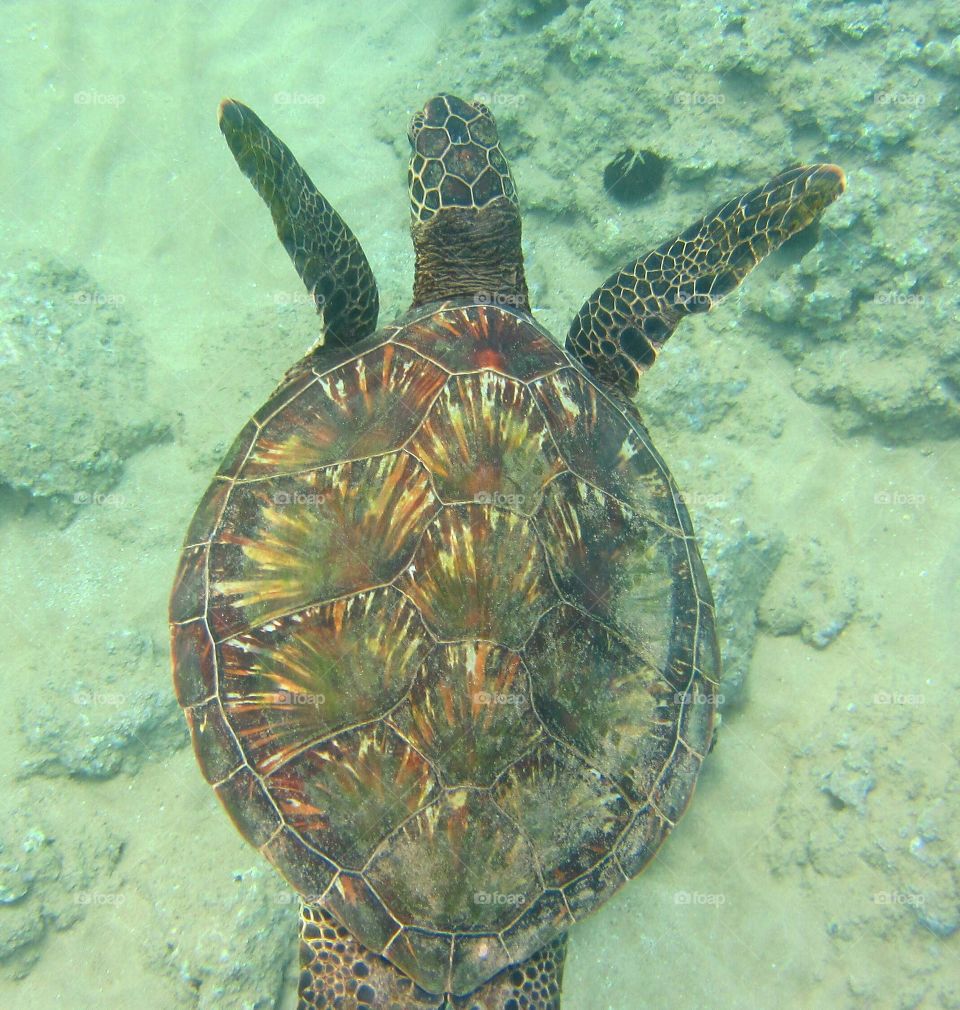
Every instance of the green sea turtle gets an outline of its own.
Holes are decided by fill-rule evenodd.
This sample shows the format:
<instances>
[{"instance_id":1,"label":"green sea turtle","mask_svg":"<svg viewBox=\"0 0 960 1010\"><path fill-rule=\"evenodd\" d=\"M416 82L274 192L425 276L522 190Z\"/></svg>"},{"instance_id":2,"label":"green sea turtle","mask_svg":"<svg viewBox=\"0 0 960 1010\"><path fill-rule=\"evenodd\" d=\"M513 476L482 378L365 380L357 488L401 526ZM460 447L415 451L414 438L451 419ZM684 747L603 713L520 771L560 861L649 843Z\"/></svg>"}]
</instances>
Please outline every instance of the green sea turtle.
<instances>
[{"instance_id":1,"label":"green sea turtle","mask_svg":"<svg viewBox=\"0 0 960 1010\"><path fill-rule=\"evenodd\" d=\"M713 307L767 254L813 221L844 189L843 173L833 165L794 166L739 197L611 276L578 310L562 349L531 316L521 252L521 222L516 194L491 112L481 104L440 94L412 119L409 183L416 262L413 304L401 319L379 330L377 284L357 240L286 148L249 108L224 101L219 123L238 164L270 207L279 235L322 316L325 341L300 361L237 437L189 527L171 602L174 678L201 768L245 838L270 860L301 897L300 1009L557 1010L568 930L645 867L686 807L712 736L720 665L711 596L686 508L630 397L681 318Z\"/></svg>"}]
</instances>

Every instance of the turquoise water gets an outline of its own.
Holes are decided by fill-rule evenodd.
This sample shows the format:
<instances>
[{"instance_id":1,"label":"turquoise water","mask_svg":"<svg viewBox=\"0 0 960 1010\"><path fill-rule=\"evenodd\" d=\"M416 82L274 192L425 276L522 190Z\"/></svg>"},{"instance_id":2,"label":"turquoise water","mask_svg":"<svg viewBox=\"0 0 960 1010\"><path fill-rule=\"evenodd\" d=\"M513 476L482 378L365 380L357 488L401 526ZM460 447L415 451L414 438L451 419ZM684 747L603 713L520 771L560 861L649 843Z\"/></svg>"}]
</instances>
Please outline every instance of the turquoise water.
<instances>
[{"instance_id":1,"label":"turquoise water","mask_svg":"<svg viewBox=\"0 0 960 1010\"><path fill-rule=\"evenodd\" d=\"M4 9L0 385L0 556L5 579L7 731L0 738L0 1006L22 1008L286 1008L295 1006L296 909L285 886L234 830L199 774L170 686L165 605L188 518L234 435L316 336L316 319L262 209L217 132L216 105L226 95L248 102L290 146L358 236L378 278L384 322L407 307L413 272L406 193L407 121L441 89L484 100L495 113L524 208L526 271L536 316L561 338L578 306L606 275L717 205L796 161L832 160L845 168L849 189L812 234L772 257L717 311L684 323L640 388L636 403L686 495L717 598L727 676L723 725L689 812L648 871L572 931L564 988L565 1009L960 1006L957 769L960 432L956 220L960 16L949 3L736 5L505 2L271 5L8 4ZM627 147L664 160L660 185L632 203L604 185L605 171Z\"/></svg>"}]
</instances>

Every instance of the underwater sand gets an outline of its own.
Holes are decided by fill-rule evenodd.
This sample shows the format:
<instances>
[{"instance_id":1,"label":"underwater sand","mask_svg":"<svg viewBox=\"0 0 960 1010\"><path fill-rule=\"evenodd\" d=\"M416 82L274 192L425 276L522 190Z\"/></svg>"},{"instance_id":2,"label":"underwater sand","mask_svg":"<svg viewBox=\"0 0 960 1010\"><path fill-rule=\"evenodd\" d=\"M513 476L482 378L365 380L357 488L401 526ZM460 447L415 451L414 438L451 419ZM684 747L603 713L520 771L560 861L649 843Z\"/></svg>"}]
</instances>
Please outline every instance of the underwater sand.
<instances>
[{"instance_id":1,"label":"underwater sand","mask_svg":"<svg viewBox=\"0 0 960 1010\"><path fill-rule=\"evenodd\" d=\"M246 101L283 137L360 238L380 284L383 322L405 307L413 277L405 189L407 120L437 90L492 95L526 214L525 244L537 313L558 335L600 279L752 179L756 183L792 160L828 156L847 169L850 191L826 217L809 278L788 262L766 264L716 313L683 324L638 397L658 446L690 498L696 528L717 529L733 552L740 528L783 541L776 574L743 547L736 556L763 582L753 658L739 699L727 712L689 812L648 871L572 932L564 985L566 1010L960 1007L960 818L957 802L960 575L960 456L944 358L957 355L957 200L943 166L956 165L957 19L947 4L914 3L888 15L875 5L803 5L777 13L736 6L672 11L647 3L450 3L269 4L258 1L231 5L5 4L2 39L2 245L82 265L142 336L152 408L171 435L129 456L111 502L80 507L71 521L21 494L0 498L0 538L8 645L2 673L8 723L0 742L0 886L38 874L25 896L0 891L0 1006L15 1008L293 1008L295 1001L295 911L269 867L239 837L198 772L171 697L165 607L185 526L220 457L242 424L315 337L315 321L265 214L217 132L216 105L226 95ZM676 161L659 198L625 209L602 193L602 165L625 144L651 144ZM645 94L683 86L662 76L711 31L717 46L690 93L745 104L738 130L693 98L664 125ZM785 322L763 314L790 286L815 288L844 306L829 320L803 303L804 353L791 351ZM937 298L937 313L905 319L864 289L883 276L884 291ZM862 395L801 397L810 373L826 361ZM676 376L701 376L724 403L717 415L691 420L684 400L699 390ZM789 111L772 98L779 66L796 78ZM879 129L852 143L847 125L860 109ZM931 413L897 405L912 398L929 372ZM125 724L117 711L133 701L151 717ZM815 38L804 58L785 60L808 34ZM736 61L743 45L757 62L749 72ZM871 370L863 353L893 347Z\"/></svg>"}]
</instances>

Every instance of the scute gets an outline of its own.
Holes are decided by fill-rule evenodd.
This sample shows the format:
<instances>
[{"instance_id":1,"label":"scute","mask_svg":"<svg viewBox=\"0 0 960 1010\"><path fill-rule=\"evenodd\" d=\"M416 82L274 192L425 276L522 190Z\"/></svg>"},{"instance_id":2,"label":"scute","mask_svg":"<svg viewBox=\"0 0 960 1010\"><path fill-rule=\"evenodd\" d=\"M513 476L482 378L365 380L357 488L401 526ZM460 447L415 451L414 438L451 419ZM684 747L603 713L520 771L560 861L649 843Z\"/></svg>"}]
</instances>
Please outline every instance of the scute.
<instances>
[{"instance_id":1,"label":"scute","mask_svg":"<svg viewBox=\"0 0 960 1010\"><path fill-rule=\"evenodd\" d=\"M602 775L571 751L555 743L543 743L512 766L496 784L494 795L498 805L516 821L530 840L545 874L546 886L563 887L590 870L605 857L631 821L631 808L626 797L611 780Z\"/></svg>"},{"instance_id":2,"label":"scute","mask_svg":"<svg viewBox=\"0 0 960 1010\"><path fill-rule=\"evenodd\" d=\"M688 559L685 539L654 524L599 488L566 472L550 484L534 521L553 564L553 571L564 598L634 642L653 658L654 665L661 669L667 662L677 608L678 575Z\"/></svg>"},{"instance_id":3,"label":"scute","mask_svg":"<svg viewBox=\"0 0 960 1010\"><path fill-rule=\"evenodd\" d=\"M505 506L529 514L536 509L546 482L565 468L550 438L546 424L526 386L490 371L451 377L409 444L409 449L428 468L442 499L447 502L474 502Z\"/></svg>"},{"instance_id":4,"label":"scute","mask_svg":"<svg viewBox=\"0 0 960 1010\"><path fill-rule=\"evenodd\" d=\"M535 855L529 842L486 792L473 789L451 789L404 824L383 846L371 861L365 875L399 920L434 930L450 932L496 932L513 922L532 902L540 891Z\"/></svg>"},{"instance_id":5,"label":"scute","mask_svg":"<svg viewBox=\"0 0 960 1010\"><path fill-rule=\"evenodd\" d=\"M432 644L416 608L393 588L388 587L310 608L239 634L217 646L224 708L243 741L248 760L263 774L268 774L305 746L349 726L379 718L406 695ZM370 635L371 627L381 629L380 635Z\"/></svg>"},{"instance_id":6,"label":"scute","mask_svg":"<svg viewBox=\"0 0 960 1010\"><path fill-rule=\"evenodd\" d=\"M333 915L371 950L382 952L402 926L389 911L378 894L373 890L361 874L343 871L336 878L323 899L324 906Z\"/></svg>"},{"instance_id":7,"label":"scute","mask_svg":"<svg viewBox=\"0 0 960 1010\"><path fill-rule=\"evenodd\" d=\"M446 378L446 373L435 364L394 344L385 344L320 375L310 374L310 381L292 395L267 416L239 472L240 478L273 477L398 449L415 428Z\"/></svg>"},{"instance_id":8,"label":"scute","mask_svg":"<svg viewBox=\"0 0 960 1010\"><path fill-rule=\"evenodd\" d=\"M684 695L630 643L574 608L565 606L552 611L540 625L525 654L532 679L535 708L552 734L583 754L589 755L595 767L630 791L638 799L645 797L675 748Z\"/></svg>"},{"instance_id":9,"label":"scute","mask_svg":"<svg viewBox=\"0 0 960 1010\"><path fill-rule=\"evenodd\" d=\"M324 371L307 357L239 436L191 524L171 605L175 681L202 768L239 826L307 900L321 904L365 946L388 957L426 989L468 993L505 967L549 944L646 865L684 808L712 736L718 662L712 600L682 500L634 411L597 388L535 322L506 307L458 302L415 311Z\"/></svg>"},{"instance_id":10,"label":"scute","mask_svg":"<svg viewBox=\"0 0 960 1010\"><path fill-rule=\"evenodd\" d=\"M340 866L360 871L386 835L422 806L437 790L437 781L426 761L395 731L380 721L347 731L292 757L265 780L285 820L310 846L327 855Z\"/></svg>"},{"instance_id":11,"label":"scute","mask_svg":"<svg viewBox=\"0 0 960 1010\"><path fill-rule=\"evenodd\" d=\"M685 511L664 463L654 449L637 417L625 417L622 405L615 406L584 376L572 366L531 384L532 393L546 416L552 433L560 452L572 471L620 500L649 521L677 533L690 533L689 523L684 524Z\"/></svg>"},{"instance_id":12,"label":"scute","mask_svg":"<svg viewBox=\"0 0 960 1010\"><path fill-rule=\"evenodd\" d=\"M384 953L394 964L428 990L439 993L445 991L448 987L453 936L448 933L440 933L407 926L390 943Z\"/></svg>"},{"instance_id":13,"label":"scute","mask_svg":"<svg viewBox=\"0 0 960 1010\"><path fill-rule=\"evenodd\" d=\"M415 316L397 333L396 341L437 364L449 372L473 372L486 368L525 383L569 365L569 360L547 333L529 320L503 308L492 305L456 305Z\"/></svg>"},{"instance_id":14,"label":"scute","mask_svg":"<svg viewBox=\"0 0 960 1010\"><path fill-rule=\"evenodd\" d=\"M320 601L330 600L388 582L407 563L424 528L437 512L438 504L426 471L415 457L399 451L288 476L236 484L210 550L210 590L214 608L213 627L219 639Z\"/></svg>"},{"instance_id":15,"label":"scute","mask_svg":"<svg viewBox=\"0 0 960 1010\"><path fill-rule=\"evenodd\" d=\"M232 775L215 786L216 793L242 836L257 849L265 844L283 825L274 801L265 788L260 778L249 768L245 766L240 768Z\"/></svg>"},{"instance_id":16,"label":"scute","mask_svg":"<svg viewBox=\"0 0 960 1010\"><path fill-rule=\"evenodd\" d=\"M417 604L427 625L440 640L480 638L497 642L510 649L521 648L543 614L559 601L550 579L545 556L532 523L517 513L480 505L445 507L425 532L398 586Z\"/></svg>"},{"instance_id":17,"label":"scute","mask_svg":"<svg viewBox=\"0 0 960 1010\"><path fill-rule=\"evenodd\" d=\"M529 683L519 655L487 642L463 642L438 646L426 659L408 698L397 708L390 719L416 748L430 760L446 786L487 786L534 744L542 731L530 702Z\"/></svg>"}]
</instances>

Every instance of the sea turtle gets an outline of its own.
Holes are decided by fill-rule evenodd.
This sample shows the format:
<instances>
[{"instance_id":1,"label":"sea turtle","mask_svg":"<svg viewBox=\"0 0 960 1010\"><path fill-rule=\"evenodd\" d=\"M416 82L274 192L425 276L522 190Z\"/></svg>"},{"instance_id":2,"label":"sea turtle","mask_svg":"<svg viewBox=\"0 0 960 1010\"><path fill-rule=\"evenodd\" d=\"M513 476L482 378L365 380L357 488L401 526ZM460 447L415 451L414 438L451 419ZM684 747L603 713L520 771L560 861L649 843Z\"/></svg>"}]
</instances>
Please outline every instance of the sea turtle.
<instances>
[{"instance_id":1,"label":"sea turtle","mask_svg":"<svg viewBox=\"0 0 960 1010\"><path fill-rule=\"evenodd\" d=\"M518 199L489 108L444 94L431 99L410 125L409 187L416 266L412 307L400 320L378 330L378 288L358 241L286 148L250 109L230 99L220 105L220 127L239 165L271 209L277 231L321 315L325 340L294 367L237 438L190 524L170 606L175 685L202 769L242 834L274 864L301 897L299 1008L350 1010L557 1010L568 929L644 868L685 809L712 738L719 659L711 595L684 502L630 399L681 318L708 309L768 253L814 220L844 190L843 172L833 165L794 166L708 215L606 280L575 315L563 350L531 315L523 269Z\"/></svg>"}]
</instances>

